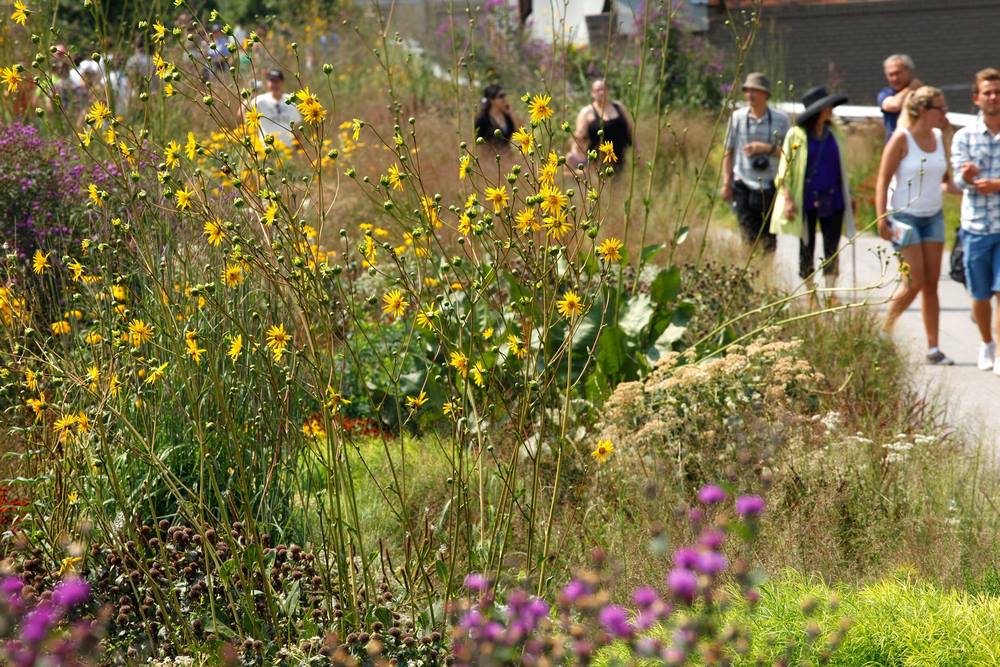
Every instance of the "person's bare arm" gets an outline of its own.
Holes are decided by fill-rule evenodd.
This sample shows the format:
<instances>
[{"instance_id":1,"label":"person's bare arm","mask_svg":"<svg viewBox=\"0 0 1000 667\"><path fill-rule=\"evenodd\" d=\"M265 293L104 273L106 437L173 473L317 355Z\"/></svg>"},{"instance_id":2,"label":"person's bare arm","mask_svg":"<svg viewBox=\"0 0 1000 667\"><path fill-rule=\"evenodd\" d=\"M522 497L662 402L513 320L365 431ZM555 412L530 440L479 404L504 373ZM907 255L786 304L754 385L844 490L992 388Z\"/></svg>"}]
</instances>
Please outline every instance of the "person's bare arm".
<instances>
[{"instance_id":1,"label":"person's bare arm","mask_svg":"<svg viewBox=\"0 0 1000 667\"><path fill-rule=\"evenodd\" d=\"M727 201L731 200L733 196L733 151L728 149L724 153L722 164L722 185L720 191L720 196Z\"/></svg>"},{"instance_id":2,"label":"person's bare arm","mask_svg":"<svg viewBox=\"0 0 1000 667\"><path fill-rule=\"evenodd\" d=\"M883 111L891 113L898 113L902 111L906 100L910 93L920 87L923 83L918 79L913 79L910 84L891 96L883 100L881 107Z\"/></svg>"},{"instance_id":3,"label":"person's bare arm","mask_svg":"<svg viewBox=\"0 0 1000 667\"><path fill-rule=\"evenodd\" d=\"M906 138L902 133L896 133L891 138L883 152L879 168L875 192L875 205L877 217L879 234L886 239L890 239L890 221L885 217L888 205L888 188L892 178L906 154L907 149Z\"/></svg>"}]
</instances>

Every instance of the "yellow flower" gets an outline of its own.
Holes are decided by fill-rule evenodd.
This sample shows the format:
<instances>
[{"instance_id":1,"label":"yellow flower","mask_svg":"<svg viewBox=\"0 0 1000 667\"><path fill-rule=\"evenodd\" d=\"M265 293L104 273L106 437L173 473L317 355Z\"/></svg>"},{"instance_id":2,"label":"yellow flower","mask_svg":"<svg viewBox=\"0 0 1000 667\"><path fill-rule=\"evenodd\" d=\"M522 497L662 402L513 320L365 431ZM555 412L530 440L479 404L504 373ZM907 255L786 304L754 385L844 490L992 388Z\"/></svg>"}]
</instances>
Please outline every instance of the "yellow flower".
<instances>
[{"instance_id":1,"label":"yellow flower","mask_svg":"<svg viewBox=\"0 0 1000 667\"><path fill-rule=\"evenodd\" d=\"M161 365L152 371L145 380L145 384L152 385L154 384L162 378L166 369L170 362L166 362Z\"/></svg>"},{"instance_id":2,"label":"yellow flower","mask_svg":"<svg viewBox=\"0 0 1000 667\"><path fill-rule=\"evenodd\" d=\"M509 204L509 198L507 193L506 186L502 186L498 187L489 187L486 189L485 196L493 205L494 212L499 212Z\"/></svg>"},{"instance_id":3,"label":"yellow flower","mask_svg":"<svg viewBox=\"0 0 1000 667\"><path fill-rule=\"evenodd\" d=\"M194 332L189 332L189 334L185 336L185 341L186 353L196 364L200 364L201 358L206 351L205 349L198 347L196 336Z\"/></svg>"},{"instance_id":4,"label":"yellow flower","mask_svg":"<svg viewBox=\"0 0 1000 667\"><path fill-rule=\"evenodd\" d=\"M471 234L473 230L472 222L473 220L473 213L467 209L459 218L458 231L463 235L467 236Z\"/></svg>"},{"instance_id":5,"label":"yellow flower","mask_svg":"<svg viewBox=\"0 0 1000 667\"><path fill-rule=\"evenodd\" d=\"M42 253L41 249L36 249L32 261L32 269L35 274L41 275L44 271L50 267L48 259L52 252L46 253Z\"/></svg>"},{"instance_id":6,"label":"yellow flower","mask_svg":"<svg viewBox=\"0 0 1000 667\"><path fill-rule=\"evenodd\" d=\"M528 207L518 212L515 216L515 225L517 230L522 233L528 233L532 231L536 231L540 229L540 224L534 207Z\"/></svg>"},{"instance_id":7,"label":"yellow flower","mask_svg":"<svg viewBox=\"0 0 1000 667\"><path fill-rule=\"evenodd\" d=\"M622 257L621 252L623 248L623 242L615 237L611 237L604 240L597 248L597 254L603 259L608 262L619 262Z\"/></svg>"},{"instance_id":8,"label":"yellow flower","mask_svg":"<svg viewBox=\"0 0 1000 667\"><path fill-rule=\"evenodd\" d=\"M522 127L512 134L512 141L518 145L520 151L524 154L526 154L532 151L534 146L534 138L532 133L523 127Z\"/></svg>"},{"instance_id":9,"label":"yellow flower","mask_svg":"<svg viewBox=\"0 0 1000 667\"><path fill-rule=\"evenodd\" d=\"M408 406L412 410L418 409L426 403L428 399L425 391L421 391L417 396L407 396L406 401Z\"/></svg>"},{"instance_id":10,"label":"yellow flower","mask_svg":"<svg viewBox=\"0 0 1000 667\"><path fill-rule=\"evenodd\" d=\"M67 498L68 502L72 505L77 503L79 499L79 494L74 490L67 493ZM59 576L62 576L63 572L61 567L60 571ZM67 558L63 560L68 560Z\"/></svg>"},{"instance_id":11,"label":"yellow flower","mask_svg":"<svg viewBox=\"0 0 1000 667\"><path fill-rule=\"evenodd\" d=\"M87 433L90 429L90 423L88 418L85 412L81 411L77 414L76 422L77 434L83 434Z\"/></svg>"},{"instance_id":12,"label":"yellow flower","mask_svg":"<svg viewBox=\"0 0 1000 667\"><path fill-rule=\"evenodd\" d=\"M597 443L595 449L590 453L598 464L602 464L606 462L614 452L615 448L610 440L602 440Z\"/></svg>"},{"instance_id":13,"label":"yellow flower","mask_svg":"<svg viewBox=\"0 0 1000 667\"><path fill-rule=\"evenodd\" d=\"M37 391L38 374L34 371L28 368L25 373L25 380L27 388L31 391Z\"/></svg>"},{"instance_id":14,"label":"yellow flower","mask_svg":"<svg viewBox=\"0 0 1000 667\"><path fill-rule=\"evenodd\" d=\"M164 40L165 36L166 28L161 22L157 21L153 26L153 41L156 43L160 43Z\"/></svg>"},{"instance_id":15,"label":"yellow flower","mask_svg":"<svg viewBox=\"0 0 1000 667\"><path fill-rule=\"evenodd\" d=\"M456 369L456 370L463 378L467 377L469 368L468 365L468 358L463 352L452 352L450 355L449 365Z\"/></svg>"},{"instance_id":16,"label":"yellow flower","mask_svg":"<svg viewBox=\"0 0 1000 667\"><path fill-rule=\"evenodd\" d=\"M529 102L529 108L530 118L533 123L541 122L548 119L553 115L553 111L550 106L551 102L551 96L545 95L534 95Z\"/></svg>"},{"instance_id":17,"label":"yellow flower","mask_svg":"<svg viewBox=\"0 0 1000 667\"><path fill-rule=\"evenodd\" d=\"M84 340L86 344L91 345L96 345L103 341L102 335L94 331L90 331L86 336Z\"/></svg>"},{"instance_id":18,"label":"yellow flower","mask_svg":"<svg viewBox=\"0 0 1000 667\"><path fill-rule=\"evenodd\" d=\"M103 126L104 122L111 114L109 107L97 99L92 105L85 116L85 121L89 124L95 127L99 127Z\"/></svg>"},{"instance_id":19,"label":"yellow flower","mask_svg":"<svg viewBox=\"0 0 1000 667\"><path fill-rule=\"evenodd\" d=\"M17 91L22 79L20 73L16 67L0 67L0 83L6 84L6 93L14 93Z\"/></svg>"},{"instance_id":20,"label":"yellow flower","mask_svg":"<svg viewBox=\"0 0 1000 667\"><path fill-rule=\"evenodd\" d=\"M204 222L204 233L206 236L209 243L214 246L219 246L225 238L226 234L222 221L217 218L216 219Z\"/></svg>"},{"instance_id":21,"label":"yellow flower","mask_svg":"<svg viewBox=\"0 0 1000 667\"><path fill-rule=\"evenodd\" d=\"M129 324L125 336L125 340L135 349L150 341L153 335L153 328L140 319L133 319Z\"/></svg>"},{"instance_id":22,"label":"yellow flower","mask_svg":"<svg viewBox=\"0 0 1000 667\"><path fill-rule=\"evenodd\" d=\"M283 324L272 325L266 333L266 345L271 351L276 362L280 360L291 339L290 335L286 333Z\"/></svg>"},{"instance_id":23,"label":"yellow flower","mask_svg":"<svg viewBox=\"0 0 1000 667\"><path fill-rule=\"evenodd\" d=\"M91 366L86 372L90 387L90 391L96 392L98 388L99 384L100 376L100 370L95 366Z\"/></svg>"},{"instance_id":24,"label":"yellow flower","mask_svg":"<svg viewBox=\"0 0 1000 667\"><path fill-rule=\"evenodd\" d=\"M463 155L459 158L459 178L464 179L466 178L470 169L471 161L471 157L467 154Z\"/></svg>"},{"instance_id":25,"label":"yellow flower","mask_svg":"<svg viewBox=\"0 0 1000 667\"><path fill-rule=\"evenodd\" d=\"M266 225L270 225L274 223L278 213L278 206L276 202L271 202L269 205L262 218L263 223Z\"/></svg>"},{"instance_id":26,"label":"yellow flower","mask_svg":"<svg viewBox=\"0 0 1000 667\"><path fill-rule=\"evenodd\" d=\"M113 397L117 397L119 393L120 383L116 374L113 373L109 378L108 387L108 394Z\"/></svg>"},{"instance_id":27,"label":"yellow flower","mask_svg":"<svg viewBox=\"0 0 1000 667\"><path fill-rule=\"evenodd\" d=\"M483 387L485 383L484 381L485 369L481 362L477 362L472 369L471 372L473 378L473 382L479 387Z\"/></svg>"},{"instance_id":28,"label":"yellow flower","mask_svg":"<svg viewBox=\"0 0 1000 667\"><path fill-rule=\"evenodd\" d=\"M433 321L440 312L430 305L429 307L420 311L416 318L417 325L428 330L433 329Z\"/></svg>"},{"instance_id":29,"label":"yellow flower","mask_svg":"<svg viewBox=\"0 0 1000 667\"><path fill-rule=\"evenodd\" d=\"M401 290L395 289L384 294L382 299L384 304L383 313L395 318L402 316L405 312L409 304L405 299Z\"/></svg>"},{"instance_id":30,"label":"yellow flower","mask_svg":"<svg viewBox=\"0 0 1000 667\"><path fill-rule=\"evenodd\" d=\"M182 149L176 141L170 141L166 146L164 152L164 162L168 168L172 169L180 165L179 157Z\"/></svg>"},{"instance_id":31,"label":"yellow flower","mask_svg":"<svg viewBox=\"0 0 1000 667\"><path fill-rule=\"evenodd\" d=\"M510 334L507 338L510 354L517 358L526 358L528 351L526 345L522 345L520 340L516 335Z\"/></svg>"},{"instance_id":32,"label":"yellow flower","mask_svg":"<svg viewBox=\"0 0 1000 667\"><path fill-rule=\"evenodd\" d=\"M245 278L242 266L238 264L227 263L222 272L221 278L228 288L234 288L243 282Z\"/></svg>"},{"instance_id":33,"label":"yellow flower","mask_svg":"<svg viewBox=\"0 0 1000 667\"><path fill-rule=\"evenodd\" d=\"M326 398L325 405L333 414L337 414L339 412L342 405L350 405L351 401L345 398L332 387L329 384L326 389Z\"/></svg>"},{"instance_id":34,"label":"yellow flower","mask_svg":"<svg viewBox=\"0 0 1000 667\"><path fill-rule=\"evenodd\" d=\"M615 163L619 160L614 151L613 143L610 141L604 141L600 144L598 149L601 154L602 152L602 164Z\"/></svg>"},{"instance_id":35,"label":"yellow flower","mask_svg":"<svg viewBox=\"0 0 1000 667\"><path fill-rule=\"evenodd\" d=\"M76 133L81 143L84 147L89 147L91 144L93 136L93 130L88 127L82 133Z\"/></svg>"},{"instance_id":36,"label":"yellow flower","mask_svg":"<svg viewBox=\"0 0 1000 667\"><path fill-rule=\"evenodd\" d=\"M567 233L572 230L573 226L572 222L568 218L565 210L561 210L550 216L546 216L543 220L546 230L546 236L559 240Z\"/></svg>"},{"instance_id":37,"label":"yellow flower","mask_svg":"<svg viewBox=\"0 0 1000 667\"><path fill-rule=\"evenodd\" d=\"M103 200L100 192L95 184L91 183L88 187L88 196L90 200L94 205L94 206L101 207L103 206Z\"/></svg>"},{"instance_id":38,"label":"yellow flower","mask_svg":"<svg viewBox=\"0 0 1000 667\"><path fill-rule=\"evenodd\" d=\"M30 398L26 400L26 404L31 407L35 415L36 419L40 418L42 412L46 405L46 402L44 392L40 392L38 398Z\"/></svg>"},{"instance_id":39,"label":"yellow flower","mask_svg":"<svg viewBox=\"0 0 1000 667\"><path fill-rule=\"evenodd\" d=\"M71 557L73 556L62 559L59 571L57 577L61 578L65 575L75 571L76 564L82 561L82 557Z\"/></svg>"},{"instance_id":40,"label":"yellow flower","mask_svg":"<svg viewBox=\"0 0 1000 667\"><path fill-rule=\"evenodd\" d=\"M563 210L568 205L568 198L564 192L557 188L547 185L543 186L539 194L542 199L540 206L543 212L551 215Z\"/></svg>"},{"instance_id":41,"label":"yellow flower","mask_svg":"<svg viewBox=\"0 0 1000 667\"><path fill-rule=\"evenodd\" d=\"M185 211L191 208L191 200L194 192L185 185L185 187L179 190L174 193L176 204L176 208L181 211Z\"/></svg>"},{"instance_id":42,"label":"yellow flower","mask_svg":"<svg viewBox=\"0 0 1000 667\"><path fill-rule=\"evenodd\" d=\"M77 416L72 414L60 416L53 425L53 429L58 436L58 440L61 444L72 440L72 428L77 424Z\"/></svg>"},{"instance_id":43,"label":"yellow flower","mask_svg":"<svg viewBox=\"0 0 1000 667\"><path fill-rule=\"evenodd\" d=\"M318 125L324 120L327 112L319 101L317 96L310 91L307 86L295 93L295 97L298 101L296 107L302 116L305 123L312 125Z\"/></svg>"},{"instance_id":44,"label":"yellow flower","mask_svg":"<svg viewBox=\"0 0 1000 667\"><path fill-rule=\"evenodd\" d=\"M403 187L399 168L395 165L389 165L388 170L387 177L390 184L396 190L402 191Z\"/></svg>"},{"instance_id":45,"label":"yellow flower","mask_svg":"<svg viewBox=\"0 0 1000 667\"><path fill-rule=\"evenodd\" d=\"M13 4L15 9L10 18L18 25L25 26L27 21L27 17L31 12L24 3L19 0L14 0Z\"/></svg>"},{"instance_id":46,"label":"yellow flower","mask_svg":"<svg viewBox=\"0 0 1000 667\"><path fill-rule=\"evenodd\" d=\"M193 132L188 132L185 147L185 155L190 161L194 161L197 154L198 145Z\"/></svg>"},{"instance_id":47,"label":"yellow flower","mask_svg":"<svg viewBox=\"0 0 1000 667\"><path fill-rule=\"evenodd\" d=\"M579 296L573 290L568 290L557 303L557 311L563 316L569 319L575 319L583 312L583 305Z\"/></svg>"},{"instance_id":48,"label":"yellow flower","mask_svg":"<svg viewBox=\"0 0 1000 667\"><path fill-rule=\"evenodd\" d=\"M69 322L65 320L62 320L51 323L51 330L54 335L67 335L71 332L71 327Z\"/></svg>"},{"instance_id":49,"label":"yellow flower","mask_svg":"<svg viewBox=\"0 0 1000 667\"><path fill-rule=\"evenodd\" d=\"M377 246L374 240L371 236L365 236L361 244L359 249L364 259L364 266L374 266L377 256Z\"/></svg>"},{"instance_id":50,"label":"yellow flower","mask_svg":"<svg viewBox=\"0 0 1000 667\"><path fill-rule=\"evenodd\" d=\"M70 269L73 281L80 281L83 276L84 268L82 264L76 259L72 259L66 266Z\"/></svg>"},{"instance_id":51,"label":"yellow flower","mask_svg":"<svg viewBox=\"0 0 1000 667\"><path fill-rule=\"evenodd\" d=\"M444 415L449 416L455 415L460 409L454 401L448 401L442 404L442 411Z\"/></svg>"},{"instance_id":52,"label":"yellow flower","mask_svg":"<svg viewBox=\"0 0 1000 667\"><path fill-rule=\"evenodd\" d=\"M226 355L234 362L237 360L242 350L243 342L242 335L238 334L231 341Z\"/></svg>"},{"instance_id":53,"label":"yellow flower","mask_svg":"<svg viewBox=\"0 0 1000 667\"><path fill-rule=\"evenodd\" d=\"M352 138L354 141L358 141L360 136L360 132L364 124L361 120L355 118L350 122L350 126L352 129Z\"/></svg>"}]
</instances>

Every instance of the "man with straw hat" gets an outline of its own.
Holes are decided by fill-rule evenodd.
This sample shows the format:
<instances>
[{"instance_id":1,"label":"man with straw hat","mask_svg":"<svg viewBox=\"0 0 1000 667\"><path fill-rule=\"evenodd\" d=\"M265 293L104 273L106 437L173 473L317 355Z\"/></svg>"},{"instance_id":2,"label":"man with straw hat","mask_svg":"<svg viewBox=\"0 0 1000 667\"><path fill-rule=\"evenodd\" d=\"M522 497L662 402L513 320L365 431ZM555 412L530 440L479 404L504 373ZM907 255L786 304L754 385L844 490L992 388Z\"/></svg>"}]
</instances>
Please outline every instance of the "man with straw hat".
<instances>
[{"instance_id":1,"label":"man with straw hat","mask_svg":"<svg viewBox=\"0 0 1000 667\"><path fill-rule=\"evenodd\" d=\"M748 106L734 112L729 123L723 160L721 197L732 202L737 216L744 241L753 249L760 243L766 253L773 253L776 248L776 236L770 232L768 222L775 195L774 179L777 173L780 147L790 126L789 118L785 113L769 107L770 83L764 74L756 72L748 74L742 88Z\"/></svg>"}]
</instances>

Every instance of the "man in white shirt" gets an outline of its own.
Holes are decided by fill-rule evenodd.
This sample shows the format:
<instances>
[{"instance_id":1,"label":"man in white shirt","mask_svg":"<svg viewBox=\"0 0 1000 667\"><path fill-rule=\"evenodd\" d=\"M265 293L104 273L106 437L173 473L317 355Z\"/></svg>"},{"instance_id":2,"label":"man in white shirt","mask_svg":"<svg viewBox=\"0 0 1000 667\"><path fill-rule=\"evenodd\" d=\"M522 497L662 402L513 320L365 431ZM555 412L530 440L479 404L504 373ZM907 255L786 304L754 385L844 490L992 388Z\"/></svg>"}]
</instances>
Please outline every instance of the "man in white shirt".
<instances>
[{"instance_id":1,"label":"man in white shirt","mask_svg":"<svg viewBox=\"0 0 1000 667\"><path fill-rule=\"evenodd\" d=\"M267 72L266 83L268 91L254 98L254 108L260 114L259 125L262 139L268 135L274 135L276 140L291 148L298 127L302 121L301 116L295 106L286 103L289 96L283 93L284 81L283 73L277 69L272 69Z\"/></svg>"}]
</instances>

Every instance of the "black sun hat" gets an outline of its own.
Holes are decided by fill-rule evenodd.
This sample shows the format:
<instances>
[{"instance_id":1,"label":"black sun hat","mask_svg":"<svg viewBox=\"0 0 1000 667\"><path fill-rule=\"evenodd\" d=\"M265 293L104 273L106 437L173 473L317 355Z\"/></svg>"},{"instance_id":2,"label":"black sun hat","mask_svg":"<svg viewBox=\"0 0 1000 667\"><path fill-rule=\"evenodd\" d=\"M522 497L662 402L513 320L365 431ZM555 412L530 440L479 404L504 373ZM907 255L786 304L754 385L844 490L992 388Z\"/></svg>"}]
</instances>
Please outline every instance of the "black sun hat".
<instances>
[{"instance_id":1,"label":"black sun hat","mask_svg":"<svg viewBox=\"0 0 1000 667\"><path fill-rule=\"evenodd\" d=\"M804 107L803 111L799 113L796 119L796 124L801 126L807 124L819 114L823 108L830 107L834 107L848 102L848 97L841 94L829 94L824 86L818 86L807 91L803 96L801 101Z\"/></svg>"}]
</instances>

